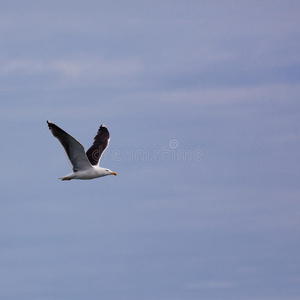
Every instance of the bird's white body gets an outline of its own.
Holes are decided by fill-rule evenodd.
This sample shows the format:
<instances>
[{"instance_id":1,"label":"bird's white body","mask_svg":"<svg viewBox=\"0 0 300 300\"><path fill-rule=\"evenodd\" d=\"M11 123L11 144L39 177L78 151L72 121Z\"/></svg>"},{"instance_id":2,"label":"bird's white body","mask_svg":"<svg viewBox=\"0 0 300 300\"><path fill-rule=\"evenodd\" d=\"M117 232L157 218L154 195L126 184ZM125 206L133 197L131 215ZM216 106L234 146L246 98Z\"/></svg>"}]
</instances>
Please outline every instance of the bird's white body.
<instances>
[{"instance_id":1,"label":"bird's white body","mask_svg":"<svg viewBox=\"0 0 300 300\"><path fill-rule=\"evenodd\" d=\"M97 166L91 166L91 168L84 170L77 171L69 174L59 179L65 180L78 179L85 180L92 179L109 175L116 175L116 173L111 171L112 170L107 169Z\"/></svg>"}]
</instances>

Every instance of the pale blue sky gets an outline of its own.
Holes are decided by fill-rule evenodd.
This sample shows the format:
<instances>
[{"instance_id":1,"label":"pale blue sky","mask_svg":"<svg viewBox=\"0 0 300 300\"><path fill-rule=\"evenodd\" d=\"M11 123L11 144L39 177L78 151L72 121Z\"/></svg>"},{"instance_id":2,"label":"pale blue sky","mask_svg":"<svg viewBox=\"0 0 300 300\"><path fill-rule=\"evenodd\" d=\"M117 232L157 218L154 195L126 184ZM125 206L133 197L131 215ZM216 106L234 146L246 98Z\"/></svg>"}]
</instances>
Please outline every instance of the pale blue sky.
<instances>
[{"instance_id":1,"label":"pale blue sky","mask_svg":"<svg viewBox=\"0 0 300 300\"><path fill-rule=\"evenodd\" d=\"M300 1L52 1L5 1L0 3L0 126L2 145L1 165L0 240L0 298L11 300L119 299L126 300L234 300L297 300L300 294L300 190L299 186L300 106L300 42ZM115 171L118 175L87 181L62 182L56 179L72 171L60 145L46 127L47 118L60 126L89 147L100 124L104 123L111 132L111 143L100 164Z\"/></svg>"}]
</instances>

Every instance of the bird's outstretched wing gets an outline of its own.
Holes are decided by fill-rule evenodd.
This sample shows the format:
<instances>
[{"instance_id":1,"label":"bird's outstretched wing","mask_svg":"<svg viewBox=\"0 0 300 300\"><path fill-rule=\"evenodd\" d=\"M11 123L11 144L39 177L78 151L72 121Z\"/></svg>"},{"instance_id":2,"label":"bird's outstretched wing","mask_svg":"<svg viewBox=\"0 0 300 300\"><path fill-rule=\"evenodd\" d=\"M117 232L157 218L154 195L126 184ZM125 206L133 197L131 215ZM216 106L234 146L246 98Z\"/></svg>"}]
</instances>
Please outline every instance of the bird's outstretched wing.
<instances>
[{"instance_id":1,"label":"bird's outstretched wing","mask_svg":"<svg viewBox=\"0 0 300 300\"><path fill-rule=\"evenodd\" d=\"M63 147L73 167L73 172L76 172L80 170L85 170L91 168L91 165L85 153L85 151L83 145L70 135L59 127L53 123L47 121L48 126L54 137L55 137L59 140Z\"/></svg>"},{"instance_id":2,"label":"bird's outstretched wing","mask_svg":"<svg viewBox=\"0 0 300 300\"><path fill-rule=\"evenodd\" d=\"M87 150L86 154L90 163L93 165L98 165L100 160L101 156L107 147L109 143L110 135L108 129L102 124L99 129L94 139L94 142L92 146Z\"/></svg>"}]
</instances>

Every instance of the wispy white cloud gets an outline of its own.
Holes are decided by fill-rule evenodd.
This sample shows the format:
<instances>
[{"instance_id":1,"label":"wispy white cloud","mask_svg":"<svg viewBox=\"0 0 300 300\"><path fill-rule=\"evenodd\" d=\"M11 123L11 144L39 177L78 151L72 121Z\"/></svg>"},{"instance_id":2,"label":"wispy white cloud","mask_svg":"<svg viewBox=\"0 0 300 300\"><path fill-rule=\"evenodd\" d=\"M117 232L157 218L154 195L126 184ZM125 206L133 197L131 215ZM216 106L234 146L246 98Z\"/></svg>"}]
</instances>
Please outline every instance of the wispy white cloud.
<instances>
[{"instance_id":1,"label":"wispy white cloud","mask_svg":"<svg viewBox=\"0 0 300 300\"><path fill-rule=\"evenodd\" d=\"M40 60L20 59L15 59L7 62L3 62L0 68L0 76L5 77L3 76L18 75L38 75L51 73L56 72L68 77L73 77L79 75L81 71L80 66L75 63L67 61L56 61L48 62Z\"/></svg>"},{"instance_id":2,"label":"wispy white cloud","mask_svg":"<svg viewBox=\"0 0 300 300\"><path fill-rule=\"evenodd\" d=\"M25 59L15 59L7 62L3 62L0 66L0 76L8 76L14 74L23 74L38 75L51 73L55 72L67 78L84 78L107 77L113 76L115 77L132 75L137 73L140 71L141 67L140 63L136 60L132 59L121 59L114 61L96 57L91 57L87 59L83 58L75 59L60 59L49 61Z\"/></svg>"},{"instance_id":3,"label":"wispy white cloud","mask_svg":"<svg viewBox=\"0 0 300 300\"><path fill-rule=\"evenodd\" d=\"M286 103L286 101L292 102L297 101L300 90L300 84L290 85L281 84L263 85L253 86L229 88L225 87L215 88L181 89L169 91L161 91L157 93L150 93L147 95L143 95L147 98L150 98L165 102L174 103L184 103L199 106L227 106L228 104L249 103L257 104L262 103Z\"/></svg>"}]
</instances>

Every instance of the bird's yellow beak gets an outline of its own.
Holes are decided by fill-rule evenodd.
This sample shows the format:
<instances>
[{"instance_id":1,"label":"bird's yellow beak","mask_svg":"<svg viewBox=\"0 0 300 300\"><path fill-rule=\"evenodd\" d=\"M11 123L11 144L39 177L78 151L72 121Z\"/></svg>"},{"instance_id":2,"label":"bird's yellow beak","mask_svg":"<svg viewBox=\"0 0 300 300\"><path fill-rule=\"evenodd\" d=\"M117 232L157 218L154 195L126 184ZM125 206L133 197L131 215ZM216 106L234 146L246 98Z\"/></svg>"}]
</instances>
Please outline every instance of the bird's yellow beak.
<instances>
[{"instance_id":1,"label":"bird's yellow beak","mask_svg":"<svg viewBox=\"0 0 300 300\"><path fill-rule=\"evenodd\" d=\"M115 175L116 177L117 173L115 172L111 172L111 175Z\"/></svg>"}]
</instances>

